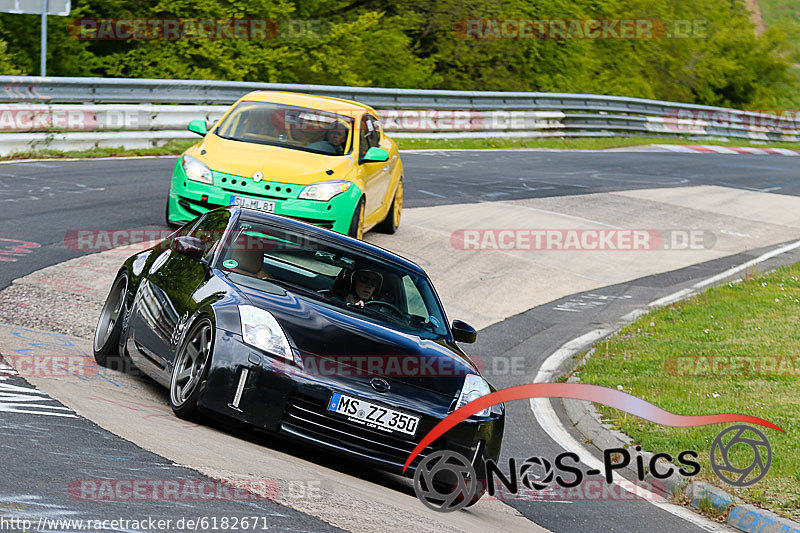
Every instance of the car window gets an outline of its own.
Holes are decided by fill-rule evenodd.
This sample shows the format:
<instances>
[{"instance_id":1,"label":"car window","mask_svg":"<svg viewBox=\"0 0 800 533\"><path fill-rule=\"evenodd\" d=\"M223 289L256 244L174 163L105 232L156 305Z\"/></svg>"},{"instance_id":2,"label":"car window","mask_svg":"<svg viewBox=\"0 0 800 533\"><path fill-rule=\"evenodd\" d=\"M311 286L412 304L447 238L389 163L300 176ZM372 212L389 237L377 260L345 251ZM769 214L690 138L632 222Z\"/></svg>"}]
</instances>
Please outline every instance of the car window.
<instances>
[{"instance_id":1,"label":"car window","mask_svg":"<svg viewBox=\"0 0 800 533\"><path fill-rule=\"evenodd\" d=\"M410 276L403 276L403 285L406 296L406 303L408 312L413 315L423 316L427 313L427 308L421 295Z\"/></svg>"},{"instance_id":2,"label":"car window","mask_svg":"<svg viewBox=\"0 0 800 533\"><path fill-rule=\"evenodd\" d=\"M380 136L379 126L377 126L377 119L366 113L362 118L360 130L359 157L363 158L369 148L375 147L379 146Z\"/></svg>"},{"instance_id":3,"label":"car window","mask_svg":"<svg viewBox=\"0 0 800 533\"><path fill-rule=\"evenodd\" d=\"M371 255L307 235L253 221L242 220L238 222L222 252L222 271L231 273L231 278L235 283L237 275L253 278L291 290L294 294L363 318L428 338L435 338L447 334L443 311L427 278ZM275 291L265 285L264 290L271 293ZM251 287L253 280L246 282Z\"/></svg>"},{"instance_id":4,"label":"car window","mask_svg":"<svg viewBox=\"0 0 800 533\"><path fill-rule=\"evenodd\" d=\"M240 101L213 132L220 137L231 140L277 146L329 155L345 155L351 152L353 140L354 120L350 117L334 112L267 102Z\"/></svg>"},{"instance_id":5,"label":"car window","mask_svg":"<svg viewBox=\"0 0 800 533\"><path fill-rule=\"evenodd\" d=\"M186 235L192 237L198 238L204 242L206 250L205 257L212 255L216 245L221 239L230 219L230 212L227 210L209 212L189 229Z\"/></svg>"},{"instance_id":6,"label":"car window","mask_svg":"<svg viewBox=\"0 0 800 533\"><path fill-rule=\"evenodd\" d=\"M379 147L381 136L381 129L380 122L377 118L372 115L368 115L368 120L371 125L371 131L374 138L374 145Z\"/></svg>"}]
</instances>

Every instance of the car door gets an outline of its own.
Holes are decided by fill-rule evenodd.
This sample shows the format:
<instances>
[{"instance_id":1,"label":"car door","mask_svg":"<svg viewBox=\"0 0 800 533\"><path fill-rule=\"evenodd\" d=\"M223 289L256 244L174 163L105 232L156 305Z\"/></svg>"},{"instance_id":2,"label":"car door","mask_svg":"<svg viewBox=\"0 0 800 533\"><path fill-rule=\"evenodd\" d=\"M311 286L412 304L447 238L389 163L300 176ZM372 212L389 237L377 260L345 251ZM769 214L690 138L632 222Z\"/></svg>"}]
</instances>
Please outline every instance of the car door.
<instances>
[{"instance_id":1,"label":"car door","mask_svg":"<svg viewBox=\"0 0 800 533\"><path fill-rule=\"evenodd\" d=\"M369 148L379 146L380 132L376 130L375 123L377 119L366 113L362 117L359 126L359 176L366 185L366 214L367 218L380 208L387 185L385 177L387 162L375 162L369 163L363 162L363 158Z\"/></svg>"},{"instance_id":2,"label":"car door","mask_svg":"<svg viewBox=\"0 0 800 533\"><path fill-rule=\"evenodd\" d=\"M168 379L169 366L182 333L194 311L191 296L197 287L206 280L206 268L201 261L176 252L171 246L161 252L153 263L141 283L134 302L131 320L131 334L134 340L135 350L130 354L137 366L141 363L153 366L163 378ZM188 231L177 233L171 240L181 236L195 237L204 243L206 260L210 257L230 218L230 211L224 210L209 213L200 218Z\"/></svg>"}]
</instances>

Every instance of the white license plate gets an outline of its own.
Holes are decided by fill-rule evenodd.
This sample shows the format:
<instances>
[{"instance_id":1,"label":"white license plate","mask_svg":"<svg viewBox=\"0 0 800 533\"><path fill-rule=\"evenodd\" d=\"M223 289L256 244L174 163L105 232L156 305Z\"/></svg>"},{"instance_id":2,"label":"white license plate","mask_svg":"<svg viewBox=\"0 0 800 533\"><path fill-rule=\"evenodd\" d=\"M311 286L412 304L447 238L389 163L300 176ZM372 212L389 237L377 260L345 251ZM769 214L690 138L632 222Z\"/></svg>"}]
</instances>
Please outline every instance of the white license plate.
<instances>
[{"instance_id":1,"label":"white license plate","mask_svg":"<svg viewBox=\"0 0 800 533\"><path fill-rule=\"evenodd\" d=\"M328 410L348 417L348 421L389 432L399 431L413 436L417 429L419 418L369 402L334 392L328 404Z\"/></svg>"},{"instance_id":2,"label":"white license plate","mask_svg":"<svg viewBox=\"0 0 800 533\"><path fill-rule=\"evenodd\" d=\"M260 210L270 213L274 213L275 209L275 202L252 198L237 196L231 196L230 203L229 205L237 205L242 207Z\"/></svg>"}]
</instances>

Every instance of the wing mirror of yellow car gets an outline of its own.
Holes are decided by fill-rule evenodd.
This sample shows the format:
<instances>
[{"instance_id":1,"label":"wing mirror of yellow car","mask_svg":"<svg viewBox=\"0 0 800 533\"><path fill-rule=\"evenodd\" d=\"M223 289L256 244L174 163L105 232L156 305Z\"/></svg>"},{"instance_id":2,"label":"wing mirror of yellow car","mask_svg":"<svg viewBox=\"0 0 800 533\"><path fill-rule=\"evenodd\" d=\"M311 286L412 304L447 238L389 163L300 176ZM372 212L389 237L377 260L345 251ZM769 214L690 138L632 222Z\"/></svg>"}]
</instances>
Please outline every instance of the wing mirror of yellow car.
<instances>
[{"instance_id":1,"label":"wing mirror of yellow car","mask_svg":"<svg viewBox=\"0 0 800 533\"><path fill-rule=\"evenodd\" d=\"M387 161L389 158L389 153L384 149L377 147L372 147L367 150L364 156L361 160L362 163L383 162Z\"/></svg>"},{"instance_id":2,"label":"wing mirror of yellow car","mask_svg":"<svg viewBox=\"0 0 800 533\"><path fill-rule=\"evenodd\" d=\"M204 137L207 133L207 125L205 121L201 120L192 120L188 125L188 130L193 132Z\"/></svg>"}]
</instances>

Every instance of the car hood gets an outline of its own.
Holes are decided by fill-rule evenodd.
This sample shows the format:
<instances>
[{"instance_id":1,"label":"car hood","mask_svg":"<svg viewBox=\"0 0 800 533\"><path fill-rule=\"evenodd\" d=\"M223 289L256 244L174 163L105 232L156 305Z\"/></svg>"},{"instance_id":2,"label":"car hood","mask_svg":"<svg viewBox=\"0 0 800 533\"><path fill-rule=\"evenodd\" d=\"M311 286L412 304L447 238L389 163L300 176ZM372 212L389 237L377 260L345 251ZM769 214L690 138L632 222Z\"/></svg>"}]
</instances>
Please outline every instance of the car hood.
<instances>
[{"instance_id":1,"label":"car hood","mask_svg":"<svg viewBox=\"0 0 800 533\"><path fill-rule=\"evenodd\" d=\"M330 374L356 377L369 380L381 376L389 382L398 381L445 395L452 398L459 393L465 375L478 373L476 366L456 347L452 346L442 339L430 340L384 326L338 310L269 283L268 292L241 285L235 285L256 307L265 309L274 315L297 350L305 370L309 372L319 372L323 377Z\"/></svg>"},{"instance_id":2,"label":"car hood","mask_svg":"<svg viewBox=\"0 0 800 533\"><path fill-rule=\"evenodd\" d=\"M238 176L251 177L257 172L261 172L265 180L303 185L325 180L346 179L354 165L352 156L330 156L281 147L224 139L210 132L201 143L190 148L186 153L206 164L211 170Z\"/></svg>"}]
</instances>

